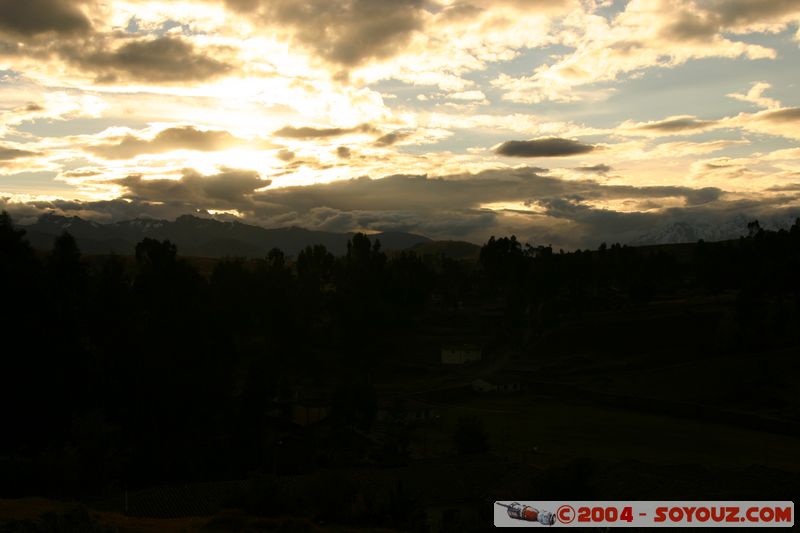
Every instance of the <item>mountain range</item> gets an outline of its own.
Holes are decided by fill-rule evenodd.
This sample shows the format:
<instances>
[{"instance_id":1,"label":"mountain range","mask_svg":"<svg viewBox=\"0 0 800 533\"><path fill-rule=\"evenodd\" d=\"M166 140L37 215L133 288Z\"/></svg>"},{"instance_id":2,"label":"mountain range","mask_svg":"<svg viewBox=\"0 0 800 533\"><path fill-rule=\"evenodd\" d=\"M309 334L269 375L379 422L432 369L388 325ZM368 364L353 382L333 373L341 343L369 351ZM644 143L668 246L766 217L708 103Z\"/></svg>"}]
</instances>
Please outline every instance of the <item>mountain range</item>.
<instances>
[{"instance_id":1,"label":"mountain range","mask_svg":"<svg viewBox=\"0 0 800 533\"><path fill-rule=\"evenodd\" d=\"M177 245L180 255L213 258L226 256L263 257L271 248L278 248L288 255L295 256L308 245L320 244L336 255L345 254L347 242L354 234L311 230L295 227L269 229L236 221L225 221L188 215L180 216L174 221L143 218L105 223L54 214L43 214L33 224L19 225L26 230L28 239L36 249L50 250L55 238L66 230L75 237L81 250L87 254L105 254L113 252L122 255L132 255L136 244L146 237L162 240L168 239ZM708 242L731 240L748 234L747 224L753 220L742 214L714 224L698 222L676 222L654 229L635 238L625 244L639 246L696 242L701 239ZM473 259L478 257L480 246L462 241L435 241L425 236L404 232L383 232L370 234L370 238L380 240L383 251L396 251L413 249L422 254L444 255L452 258ZM773 230L790 228L796 217L782 217L760 221L763 228Z\"/></svg>"},{"instance_id":2,"label":"mountain range","mask_svg":"<svg viewBox=\"0 0 800 533\"><path fill-rule=\"evenodd\" d=\"M708 242L716 242L737 239L748 234L748 223L753 222L755 218L740 214L714 223L700 222L674 222L643 234L627 244L636 246L662 244L692 243L701 240ZM798 217L786 215L759 219L761 227L768 230L789 229Z\"/></svg>"},{"instance_id":3,"label":"mountain range","mask_svg":"<svg viewBox=\"0 0 800 533\"><path fill-rule=\"evenodd\" d=\"M54 238L66 230L76 239L82 252L88 254L103 254L112 252L122 255L132 255L136 244L145 238L168 239L176 244L181 255L203 257L220 257L231 256L258 257L266 255L271 248L278 248L288 255L293 256L309 245L321 244L336 255L345 254L347 242L354 234L309 230L295 227L270 229L234 221L222 221L188 215L179 216L175 221L147 219L137 219L106 223L101 223L76 217L66 217L54 214L45 214L32 224L19 226L26 230L26 237L36 249L51 250ZM371 239L379 239L383 250L402 250L432 242L430 238L405 232L383 232L369 235Z\"/></svg>"}]
</instances>

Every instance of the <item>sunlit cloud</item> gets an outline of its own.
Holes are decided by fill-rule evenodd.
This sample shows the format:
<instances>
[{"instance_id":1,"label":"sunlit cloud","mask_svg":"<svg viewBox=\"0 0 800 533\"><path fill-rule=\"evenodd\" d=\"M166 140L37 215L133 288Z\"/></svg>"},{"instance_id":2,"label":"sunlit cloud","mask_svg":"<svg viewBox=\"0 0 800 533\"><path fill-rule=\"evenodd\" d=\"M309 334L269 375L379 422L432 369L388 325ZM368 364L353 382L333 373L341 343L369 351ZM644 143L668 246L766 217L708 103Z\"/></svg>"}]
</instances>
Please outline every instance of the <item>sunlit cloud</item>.
<instances>
[{"instance_id":1,"label":"sunlit cloud","mask_svg":"<svg viewBox=\"0 0 800 533\"><path fill-rule=\"evenodd\" d=\"M800 59L800 4L793 0L347 0L107 0L31 0L0 3L0 197L26 216L49 209L95 217L176 216L184 212L218 213L265 225L296 225L337 230L403 228L433 235L480 239L491 232L510 231L538 238L572 231L576 242L602 231L674 217L677 211L703 206L703 217L747 204L752 210L789 209L799 196L800 105L790 72Z\"/></svg>"}]
</instances>

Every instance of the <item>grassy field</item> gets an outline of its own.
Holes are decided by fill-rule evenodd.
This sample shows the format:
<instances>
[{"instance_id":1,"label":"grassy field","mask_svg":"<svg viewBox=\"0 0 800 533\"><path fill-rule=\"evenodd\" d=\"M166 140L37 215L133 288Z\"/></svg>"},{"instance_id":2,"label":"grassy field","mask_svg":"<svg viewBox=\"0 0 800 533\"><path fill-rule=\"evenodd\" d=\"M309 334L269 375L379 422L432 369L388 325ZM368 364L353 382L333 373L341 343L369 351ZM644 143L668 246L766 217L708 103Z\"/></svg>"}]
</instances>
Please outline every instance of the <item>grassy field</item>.
<instances>
[{"instance_id":1,"label":"grassy field","mask_svg":"<svg viewBox=\"0 0 800 533\"><path fill-rule=\"evenodd\" d=\"M441 418L439 424L420 427L415 431L414 443L422 453L431 454L452 452L452 443L447 437L458 419L465 416L476 416L488 431L493 451L542 467L578 457L612 460L630 459L659 464L696 464L727 467L758 465L800 471L800 438L675 417L633 412L576 402L570 403L530 394L512 396L465 396L457 403L436 406Z\"/></svg>"}]
</instances>

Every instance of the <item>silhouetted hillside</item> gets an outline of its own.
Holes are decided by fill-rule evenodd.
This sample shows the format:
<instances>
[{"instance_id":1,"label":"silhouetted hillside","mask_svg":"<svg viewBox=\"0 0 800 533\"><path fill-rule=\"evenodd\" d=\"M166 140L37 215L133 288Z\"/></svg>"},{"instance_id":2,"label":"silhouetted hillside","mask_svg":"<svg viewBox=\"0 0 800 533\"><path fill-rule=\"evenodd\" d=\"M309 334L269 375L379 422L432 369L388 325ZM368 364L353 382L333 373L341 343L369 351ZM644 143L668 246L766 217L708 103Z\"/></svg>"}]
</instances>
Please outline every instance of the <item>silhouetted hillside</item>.
<instances>
[{"instance_id":1,"label":"silhouetted hillside","mask_svg":"<svg viewBox=\"0 0 800 533\"><path fill-rule=\"evenodd\" d=\"M122 255L131 255L136 243L145 238L171 241L178 245L183 255L206 257L240 256L245 257L262 257L275 247L292 257L308 246L321 244L337 256L345 253L347 242L353 234L309 230L295 227L270 229L238 222L227 222L187 215L182 216L173 221L145 219L137 219L104 224L75 217L67 217L51 214L42 215L34 224L24 226L29 241L36 249L50 249L55 237L68 230L75 238L82 251L89 254L102 254L113 252ZM400 250L430 241L427 237L403 232L376 233L372 238L380 240L384 250Z\"/></svg>"}]
</instances>

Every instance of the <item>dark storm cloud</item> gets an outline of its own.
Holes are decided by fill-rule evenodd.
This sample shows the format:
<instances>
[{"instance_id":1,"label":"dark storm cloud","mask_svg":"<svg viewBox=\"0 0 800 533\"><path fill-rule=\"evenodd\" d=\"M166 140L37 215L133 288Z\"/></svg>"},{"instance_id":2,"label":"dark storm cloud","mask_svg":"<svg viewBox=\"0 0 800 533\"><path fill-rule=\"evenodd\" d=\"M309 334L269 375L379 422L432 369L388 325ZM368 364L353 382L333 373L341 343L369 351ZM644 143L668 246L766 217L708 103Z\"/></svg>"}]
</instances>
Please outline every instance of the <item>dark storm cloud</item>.
<instances>
[{"instance_id":1,"label":"dark storm cloud","mask_svg":"<svg viewBox=\"0 0 800 533\"><path fill-rule=\"evenodd\" d=\"M575 140L559 138L546 138L541 139L522 141L507 141L501 144L495 151L495 154L512 157L560 157L584 154L594 151L595 147Z\"/></svg>"},{"instance_id":2,"label":"dark storm cloud","mask_svg":"<svg viewBox=\"0 0 800 533\"><path fill-rule=\"evenodd\" d=\"M113 182L125 188L124 198L140 201L169 203L195 207L203 204L204 208L241 207L249 203L248 197L257 189L270 185L270 180L262 180L256 171L227 169L215 175L204 176L192 170L186 170L179 179L145 179L139 175L132 175Z\"/></svg>"},{"instance_id":3,"label":"dark storm cloud","mask_svg":"<svg viewBox=\"0 0 800 533\"><path fill-rule=\"evenodd\" d=\"M0 30L5 32L24 37L31 37L48 33L60 35L68 35L88 31L91 27L89 20L79 7L87 3L81 0L0 0Z\"/></svg>"},{"instance_id":4,"label":"dark storm cloud","mask_svg":"<svg viewBox=\"0 0 800 533\"><path fill-rule=\"evenodd\" d=\"M381 136L373 143L377 146L382 146L382 147L394 145L396 143L410 136L412 132L401 132L391 132Z\"/></svg>"},{"instance_id":5,"label":"dark storm cloud","mask_svg":"<svg viewBox=\"0 0 800 533\"><path fill-rule=\"evenodd\" d=\"M648 204L648 209L661 205L664 198L683 198L687 209L711 209L721 201L725 192L715 188L696 189L676 186L640 187L602 184L593 180L566 180L542 176L534 169L490 170L476 174L434 178L422 176L397 175L379 179L362 178L308 186L271 189L254 195L253 216L267 224L280 224L322 228L339 231L368 228L378 231L395 230L412 231L439 238L464 238L479 241L490 233L505 234L516 231L541 243L547 234L550 242L559 242L567 246L576 246L588 241L596 247L595 237L601 234L605 238L624 229L631 238L645 230L636 225L644 220L653 225L660 221L658 215L642 213L642 217L621 213L612 218L613 210L592 207L589 203L616 200L630 201L634 206ZM505 201L520 203L530 206L531 212L519 211L512 227L505 224L504 213L483 209L481 205ZM571 234L578 225L582 228L575 237ZM549 219L544 221L540 215L543 208ZM555 231L553 224L564 226Z\"/></svg>"},{"instance_id":6,"label":"dark storm cloud","mask_svg":"<svg viewBox=\"0 0 800 533\"><path fill-rule=\"evenodd\" d=\"M153 38L134 37L120 32L96 32L78 6L90 5L90 2L57 0L0 0L0 36L7 34L7 40L0 39L0 55L24 56L47 62L59 59L75 70L95 76L98 83L110 83L120 81L137 81L151 83L183 83L213 79L229 73L235 66L219 58L232 55L231 49L219 45L200 49L187 40L177 36L164 36Z\"/></svg>"},{"instance_id":7,"label":"dark storm cloud","mask_svg":"<svg viewBox=\"0 0 800 533\"><path fill-rule=\"evenodd\" d=\"M629 242L637 238L645 231L669 224L673 217L669 214L665 214L642 212L622 212L604 209L598 209L574 200L566 198L554 198L541 202L548 216L562 220L573 234L566 238L571 239L573 245L595 247L601 242ZM563 235L552 235L559 239L564 239Z\"/></svg>"},{"instance_id":8,"label":"dark storm cloud","mask_svg":"<svg viewBox=\"0 0 800 533\"><path fill-rule=\"evenodd\" d=\"M101 172L97 170L76 170L72 171L68 171L61 173L65 177L71 177L75 178L90 177L101 175Z\"/></svg>"},{"instance_id":9,"label":"dark storm cloud","mask_svg":"<svg viewBox=\"0 0 800 533\"><path fill-rule=\"evenodd\" d=\"M609 172L613 169L611 166L604 164L599 164L591 166L583 166L572 169L579 172L591 173L595 173L604 174Z\"/></svg>"},{"instance_id":10,"label":"dark storm cloud","mask_svg":"<svg viewBox=\"0 0 800 533\"><path fill-rule=\"evenodd\" d=\"M199 50L192 44L178 37L167 36L154 39L138 40L127 42L116 49L110 50L107 43L103 43L99 49L88 52L79 45L64 46L61 50L62 57L86 70L96 73L100 82L113 82L121 79L168 83L210 80L232 71L232 66L209 55L209 51ZM222 50L217 48L212 50L218 53Z\"/></svg>"},{"instance_id":11,"label":"dark storm cloud","mask_svg":"<svg viewBox=\"0 0 800 533\"><path fill-rule=\"evenodd\" d=\"M364 209L396 211L450 209L475 209L486 203L507 201L524 202L535 202L543 198L572 196L590 200L604 200L626 198L653 199L682 196L688 204L707 203L721 197L723 191L713 188L697 189L675 186L660 186L640 187L621 185L605 185L593 180L563 180L539 175L536 169L524 168L512 170L489 170L473 175L432 178L410 175L395 175L380 179L360 178L313 185L271 189L255 195L254 199L279 210L300 212L323 206L345 211Z\"/></svg>"},{"instance_id":12,"label":"dark storm cloud","mask_svg":"<svg viewBox=\"0 0 800 533\"><path fill-rule=\"evenodd\" d=\"M66 216L77 216L87 219L106 221L115 221L139 218L173 219L181 214L185 214L189 209L185 206L160 203L150 203L118 199L98 201L87 201L60 199L37 199L23 204L9 201L11 199L0 196L0 210L7 210L19 223L32 223L41 215L45 213L53 213Z\"/></svg>"},{"instance_id":13,"label":"dark storm cloud","mask_svg":"<svg viewBox=\"0 0 800 533\"><path fill-rule=\"evenodd\" d=\"M706 204L719 200L723 194L723 190L713 187L705 187L707 188L695 189L688 191L684 195L687 205L694 206Z\"/></svg>"},{"instance_id":14,"label":"dark storm cloud","mask_svg":"<svg viewBox=\"0 0 800 533\"><path fill-rule=\"evenodd\" d=\"M800 4L795 0L700 0L698 3L699 11L685 11L678 14L676 20L664 28L661 33L664 38L689 41L710 41L720 32L732 28L754 24L775 22L790 14L800 14Z\"/></svg>"},{"instance_id":15,"label":"dark storm cloud","mask_svg":"<svg viewBox=\"0 0 800 533\"><path fill-rule=\"evenodd\" d=\"M661 35L669 39L675 39L683 41L709 41L720 31L720 22L717 17L708 14L708 13L685 11L679 14L676 20L662 29Z\"/></svg>"},{"instance_id":16,"label":"dark storm cloud","mask_svg":"<svg viewBox=\"0 0 800 533\"><path fill-rule=\"evenodd\" d=\"M108 159L126 159L140 154L159 153L182 149L201 151L214 151L223 149L243 142L225 131L215 130L203 131L190 126L164 129L151 140L141 138L131 135L126 136L105 144L88 147L86 151Z\"/></svg>"},{"instance_id":17,"label":"dark storm cloud","mask_svg":"<svg viewBox=\"0 0 800 533\"><path fill-rule=\"evenodd\" d=\"M697 13L686 11L681 13L675 21L663 28L661 32L662 36L672 39L684 40L689 41L695 40L706 41L714 37L719 32L719 26L716 20L702 16Z\"/></svg>"},{"instance_id":18,"label":"dark storm cloud","mask_svg":"<svg viewBox=\"0 0 800 533\"><path fill-rule=\"evenodd\" d=\"M687 116L685 117L678 117L649 123L638 126L636 129L648 131L668 132L678 132L701 129L715 125L718 122L710 120L701 120L694 117Z\"/></svg>"},{"instance_id":19,"label":"dark storm cloud","mask_svg":"<svg viewBox=\"0 0 800 533\"><path fill-rule=\"evenodd\" d=\"M559 198L567 198L598 202L622 199L655 200L664 198L683 197L687 205L710 203L721 198L723 191L713 188L698 189L674 186L637 187L626 185L606 185L594 180L562 180L558 178L542 176L532 168L487 170L474 175L458 175L441 178L411 175L393 175L378 180L365 177L313 185L276 188L253 192L269 184L254 172L229 170L214 176L202 176L196 172L187 170L179 180L145 179L140 176L130 176L113 182L125 188L124 198L157 202L199 202L194 207L200 209L214 207L202 204L203 199L225 199L231 203L230 207L246 208L263 216L307 213L321 207L342 211L410 212L427 213L423 218L433 216L439 210L451 211L478 210L486 203L510 201L532 204ZM234 205L237 198L242 205Z\"/></svg>"},{"instance_id":20,"label":"dark storm cloud","mask_svg":"<svg viewBox=\"0 0 800 533\"><path fill-rule=\"evenodd\" d=\"M739 167L740 165L732 163L721 162L715 163L708 162L703 164L703 168L710 170L714 170Z\"/></svg>"},{"instance_id":21,"label":"dark storm cloud","mask_svg":"<svg viewBox=\"0 0 800 533\"><path fill-rule=\"evenodd\" d=\"M324 138L340 136L356 133L368 133L373 134L380 131L370 124L362 124L352 128L326 128L304 127L298 127L286 126L274 132L273 135L286 138L303 139Z\"/></svg>"},{"instance_id":22,"label":"dark storm cloud","mask_svg":"<svg viewBox=\"0 0 800 533\"><path fill-rule=\"evenodd\" d=\"M0 0L0 38L5 34L6 39L0 39L0 55L24 56L49 63L57 58L65 62L73 69L95 76L98 83L109 83L121 81L135 81L151 83L184 83L214 79L232 71L236 65L219 58L231 56L233 52L229 48L218 46L199 48L181 37L169 35L152 38L142 38L118 31L102 32L92 27L84 12L90 12L96 0Z\"/></svg>"},{"instance_id":23,"label":"dark storm cloud","mask_svg":"<svg viewBox=\"0 0 800 533\"><path fill-rule=\"evenodd\" d=\"M137 175L115 181L125 189L123 198L108 202L37 201L26 204L9 204L9 211L22 210L26 216L45 210L107 220L145 215L166 218L213 209L236 209L246 215L244 221L270 227L296 226L341 231L362 229L411 231L442 239L457 238L482 242L491 234L500 235L517 234L523 241L552 244L566 248L596 246L601 242L634 242L643 235L658 232L674 223L703 224L710 228L743 213L758 218L789 213L797 194L743 202L726 200L724 191L714 188L697 189L675 186L641 187L603 184L594 180L565 180L542 176L533 168L488 170L474 175L457 175L440 178L400 175L379 179L361 178L330 183L255 191L269 184L252 171L227 170L213 176L202 176L188 169L178 180L146 180ZM529 206L530 210L498 211L481 208L483 204L508 201ZM665 208L663 198L684 198L684 207ZM605 201L626 203L628 209L618 212L606 206Z\"/></svg>"},{"instance_id":24,"label":"dark storm cloud","mask_svg":"<svg viewBox=\"0 0 800 533\"><path fill-rule=\"evenodd\" d=\"M31 102L20 108L16 111L23 112L35 112L44 111L45 109L44 107L38 104Z\"/></svg>"},{"instance_id":25,"label":"dark storm cloud","mask_svg":"<svg viewBox=\"0 0 800 533\"><path fill-rule=\"evenodd\" d=\"M773 192L800 192L800 183L791 183L784 185L778 185L770 187L766 190Z\"/></svg>"},{"instance_id":26,"label":"dark storm cloud","mask_svg":"<svg viewBox=\"0 0 800 533\"><path fill-rule=\"evenodd\" d=\"M30 151L17 149L4 146L0 145L0 161L7 161L26 157L30 157L40 155L36 152Z\"/></svg>"},{"instance_id":27,"label":"dark storm cloud","mask_svg":"<svg viewBox=\"0 0 800 533\"><path fill-rule=\"evenodd\" d=\"M327 207L318 207L303 213L292 212L286 215L263 219L269 224L281 223L295 226L310 227L328 231L346 232L365 228L377 231L402 231L423 234L427 236L448 236L448 238L471 238L476 232L489 231L497 224L497 213L484 210L440 210L432 217L421 217L419 213L413 210L399 211L381 211L366 209L345 211Z\"/></svg>"},{"instance_id":28,"label":"dark storm cloud","mask_svg":"<svg viewBox=\"0 0 800 533\"><path fill-rule=\"evenodd\" d=\"M446 22L459 22L477 17L479 15L483 12L482 8L473 5L465 2L461 2L445 7L437 16L438 19Z\"/></svg>"},{"instance_id":29,"label":"dark storm cloud","mask_svg":"<svg viewBox=\"0 0 800 533\"><path fill-rule=\"evenodd\" d=\"M760 120L765 120L771 122L777 123L800 122L800 108L785 108L777 110L764 112L757 115Z\"/></svg>"},{"instance_id":30,"label":"dark storm cloud","mask_svg":"<svg viewBox=\"0 0 800 533\"><path fill-rule=\"evenodd\" d=\"M423 28L423 0L225 0L228 7L263 24L270 25L287 34L297 43L309 49L327 61L349 68L371 59L379 59L393 56L407 44L413 32Z\"/></svg>"},{"instance_id":31,"label":"dark storm cloud","mask_svg":"<svg viewBox=\"0 0 800 533\"><path fill-rule=\"evenodd\" d=\"M700 4L706 7L718 17L723 25L727 26L771 21L793 13L800 13L800 4L795 0L706 0Z\"/></svg>"}]
</instances>

